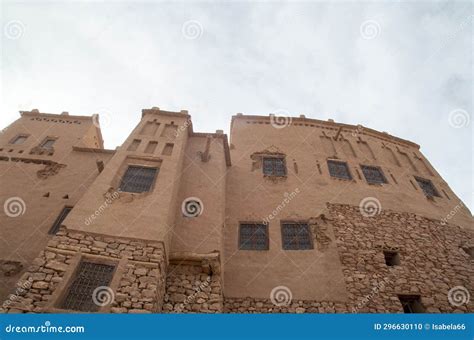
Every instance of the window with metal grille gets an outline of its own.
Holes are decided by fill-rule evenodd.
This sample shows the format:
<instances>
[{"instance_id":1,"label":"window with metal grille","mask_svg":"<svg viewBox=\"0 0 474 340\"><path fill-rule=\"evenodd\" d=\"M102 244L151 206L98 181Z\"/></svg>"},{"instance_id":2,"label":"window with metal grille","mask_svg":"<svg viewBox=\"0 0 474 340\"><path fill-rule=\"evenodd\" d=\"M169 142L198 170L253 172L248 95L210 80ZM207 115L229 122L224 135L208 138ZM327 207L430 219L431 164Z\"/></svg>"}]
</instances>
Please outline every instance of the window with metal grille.
<instances>
[{"instance_id":1,"label":"window with metal grille","mask_svg":"<svg viewBox=\"0 0 474 340\"><path fill-rule=\"evenodd\" d=\"M313 244L312 242L310 229L308 223L282 223L282 239L283 249L288 250L302 250L313 249Z\"/></svg>"},{"instance_id":2,"label":"window with metal grille","mask_svg":"<svg viewBox=\"0 0 474 340\"><path fill-rule=\"evenodd\" d=\"M425 179L418 177L415 176L415 178L417 182L422 189L425 195L429 197L432 197L437 196L435 197L440 197L440 196L437 190L434 186L431 180Z\"/></svg>"},{"instance_id":3,"label":"window with metal grille","mask_svg":"<svg viewBox=\"0 0 474 340\"><path fill-rule=\"evenodd\" d=\"M380 184L387 183L387 181L380 167L375 166L371 166L361 165L361 168L365 178L368 183L373 184Z\"/></svg>"},{"instance_id":4,"label":"window with metal grille","mask_svg":"<svg viewBox=\"0 0 474 340\"><path fill-rule=\"evenodd\" d=\"M269 245L268 226L264 224L260 223L240 223L239 240L239 250L269 250Z\"/></svg>"},{"instance_id":5,"label":"window with metal grille","mask_svg":"<svg viewBox=\"0 0 474 340\"><path fill-rule=\"evenodd\" d=\"M70 212L72 209L73 208L69 206L65 206L67 207L64 207L58 216L48 233L53 235L57 233L58 232L61 225L64 220Z\"/></svg>"},{"instance_id":6,"label":"window with metal grille","mask_svg":"<svg viewBox=\"0 0 474 340\"><path fill-rule=\"evenodd\" d=\"M99 304L94 303L93 294L96 288L109 285L112 279L115 268L115 265L102 264L84 261L81 261L77 270L77 272L68 290L64 300L61 305L61 308L71 310L90 312L97 311L99 307Z\"/></svg>"},{"instance_id":7,"label":"window with metal grille","mask_svg":"<svg viewBox=\"0 0 474 340\"><path fill-rule=\"evenodd\" d=\"M10 144L17 144L15 145L23 144L26 140L29 137L25 135L19 135L17 136L10 141Z\"/></svg>"},{"instance_id":8,"label":"window with metal grille","mask_svg":"<svg viewBox=\"0 0 474 340\"><path fill-rule=\"evenodd\" d=\"M346 162L328 160L327 162L330 175L333 177L351 180L352 178L351 174L350 174L348 166Z\"/></svg>"},{"instance_id":9,"label":"window with metal grille","mask_svg":"<svg viewBox=\"0 0 474 340\"><path fill-rule=\"evenodd\" d=\"M55 139L47 138L49 139L44 140L42 144L41 143L41 147L46 149L50 149L52 148L54 143L55 143Z\"/></svg>"},{"instance_id":10,"label":"window with metal grille","mask_svg":"<svg viewBox=\"0 0 474 340\"><path fill-rule=\"evenodd\" d=\"M283 157L264 157L263 160L263 171L264 175L273 176L286 176L286 167L285 162Z\"/></svg>"},{"instance_id":11,"label":"window with metal grille","mask_svg":"<svg viewBox=\"0 0 474 340\"><path fill-rule=\"evenodd\" d=\"M406 313L424 313L425 309L421 302L421 299L419 295L399 295L399 299L402 305L405 314Z\"/></svg>"},{"instance_id":12,"label":"window with metal grille","mask_svg":"<svg viewBox=\"0 0 474 340\"><path fill-rule=\"evenodd\" d=\"M154 168L138 166L129 166L126 171L122 178L121 183L119 189L120 191L138 193L146 192L150 191L155 179L158 169Z\"/></svg>"}]
</instances>

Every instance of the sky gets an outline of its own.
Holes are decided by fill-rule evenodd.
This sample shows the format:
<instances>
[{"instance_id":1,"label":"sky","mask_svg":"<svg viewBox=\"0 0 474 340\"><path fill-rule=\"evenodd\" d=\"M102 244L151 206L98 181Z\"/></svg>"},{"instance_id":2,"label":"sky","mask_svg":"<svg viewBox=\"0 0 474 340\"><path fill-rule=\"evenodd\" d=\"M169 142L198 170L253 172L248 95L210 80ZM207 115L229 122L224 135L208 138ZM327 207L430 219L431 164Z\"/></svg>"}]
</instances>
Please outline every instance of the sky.
<instances>
[{"instance_id":1,"label":"sky","mask_svg":"<svg viewBox=\"0 0 474 340\"><path fill-rule=\"evenodd\" d=\"M468 207L473 211L473 36L474 12L472 2L382 1L377 2L331 1L302 1L294 2L272 1L178 1L97 1L81 2L3 1L1 7L1 101L0 128L4 128L19 117L18 111L36 109L49 113L69 112L74 115L89 115L99 113L106 148L112 149L121 144L139 121L142 109L156 106L169 111L189 110L195 131L210 132L221 129L228 133L231 116L237 113L261 115L284 111L296 116L304 113L307 117L365 126L418 143L423 153Z\"/></svg>"}]
</instances>

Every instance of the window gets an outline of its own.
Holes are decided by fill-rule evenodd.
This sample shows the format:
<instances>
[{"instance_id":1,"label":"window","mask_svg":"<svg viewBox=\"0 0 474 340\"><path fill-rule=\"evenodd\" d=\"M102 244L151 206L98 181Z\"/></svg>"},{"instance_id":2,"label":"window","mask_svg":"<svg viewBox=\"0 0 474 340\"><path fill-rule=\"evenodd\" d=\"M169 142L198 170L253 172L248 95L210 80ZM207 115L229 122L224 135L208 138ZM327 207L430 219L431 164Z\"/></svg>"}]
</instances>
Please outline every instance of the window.
<instances>
[{"instance_id":1,"label":"window","mask_svg":"<svg viewBox=\"0 0 474 340\"><path fill-rule=\"evenodd\" d=\"M428 197L432 197L437 196L435 197L440 197L439 193L438 192L431 181L432 180L424 179L419 177L415 177L416 180L426 196Z\"/></svg>"},{"instance_id":2,"label":"window","mask_svg":"<svg viewBox=\"0 0 474 340\"><path fill-rule=\"evenodd\" d=\"M53 235L57 233L63 222L72 209L73 208L69 206L65 206L67 207L64 207L55 221L48 233ZM49 193L48 192L48 196L43 196L45 197L49 197Z\"/></svg>"},{"instance_id":3,"label":"window","mask_svg":"<svg viewBox=\"0 0 474 340\"><path fill-rule=\"evenodd\" d=\"M404 313L424 313L425 309L421 303L421 299L419 295L399 295L399 299L402 305Z\"/></svg>"},{"instance_id":4,"label":"window","mask_svg":"<svg viewBox=\"0 0 474 340\"><path fill-rule=\"evenodd\" d=\"M361 168L363 173L366 180L369 184L380 184L387 183L387 181L380 167L375 166L371 166L361 165Z\"/></svg>"},{"instance_id":5,"label":"window","mask_svg":"<svg viewBox=\"0 0 474 340\"><path fill-rule=\"evenodd\" d=\"M286 176L286 168L285 161L283 157L264 157L263 160L263 171L264 175L273 176Z\"/></svg>"},{"instance_id":6,"label":"window","mask_svg":"<svg viewBox=\"0 0 474 340\"><path fill-rule=\"evenodd\" d=\"M462 248L465 253L469 255L471 259L474 259L474 247L464 247Z\"/></svg>"},{"instance_id":7,"label":"window","mask_svg":"<svg viewBox=\"0 0 474 340\"><path fill-rule=\"evenodd\" d=\"M141 142L141 140L139 139L134 139L130 145L129 146L127 150L128 151L136 151L138 148Z\"/></svg>"},{"instance_id":8,"label":"window","mask_svg":"<svg viewBox=\"0 0 474 340\"><path fill-rule=\"evenodd\" d=\"M11 144L19 145L24 143L28 137L29 136L23 135L18 135L10 141L10 145Z\"/></svg>"},{"instance_id":9,"label":"window","mask_svg":"<svg viewBox=\"0 0 474 340\"><path fill-rule=\"evenodd\" d=\"M384 251L383 253L385 258L385 262L387 266L395 266L400 264L400 258L398 253L394 251Z\"/></svg>"},{"instance_id":10,"label":"window","mask_svg":"<svg viewBox=\"0 0 474 340\"><path fill-rule=\"evenodd\" d=\"M115 267L114 265L100 264L91 262L81 261L78 268L72 283L68 290L65 298L61 305L61 308L71 310L90 312L97 311L100 306L94 302L93 295L95 289L102 286L108 286L111 282Z\"/></svg>"},{"instance_id":11,"label":"window","mask_svg":"<svg viewBox=\"0 0 474 340\"><path fill-rule=\"evenodd\" d=\"M309 226L307 223L282 223L282 239L283 249L288 250L302 250L313 249L313 246L311 238L311 234Z\"/></svg>"},{"instance_id":12,"label":"window","mask_svg":"<svg viewBox=\"0 0 474 340\"><path fill-rule=\"evenodd\" d=\"M344 179L351 180L352 178L351 174L350 174L348 166L346 162L345 162L329 160L327 161L329 172L332 177Z\"/></svg>"},{"instance_id":13,"label":"window","mask_svg":"<svg viewBox=\"0 0 474 340\"><path fill-rule=\"evenodd\" d=\"M54 142L55 144L55 139L49 138L46 139L42 142L41 147L47 149L52 149Z\"/></svg>"},{"instance_id":14,"label":"window","mask_svg":"<svg viewBox=\"0 0 474 340\"><path fill-rule=\"evenodd\" d=\"M154 168L138 166L129 166L126 171L121 181L119 188L120 191L137 193L148 192L150 191L154 182L158 169Z\"/></svg>"},{"instance_id":15,"label":"window","mask_svg":"<svg viewBox=\"0 0 474 340\"><path fill-rule=\"evenodd\" d=\"M269 245L268 226L262 223L240 223L239 238L239 250L269 250Z\"/></svg>"},{"instance_id":16,"label":"window","mask_svg":"<svg viewBox=\"0 0 474 340\"><path fill-rule=\"evenodd\" d=\"M147 145L144 152L147 153L151 153L151 154L155 152L156 146L157 148L158 142L156 141L150 141Z\"/></svg>"}]
</instances>

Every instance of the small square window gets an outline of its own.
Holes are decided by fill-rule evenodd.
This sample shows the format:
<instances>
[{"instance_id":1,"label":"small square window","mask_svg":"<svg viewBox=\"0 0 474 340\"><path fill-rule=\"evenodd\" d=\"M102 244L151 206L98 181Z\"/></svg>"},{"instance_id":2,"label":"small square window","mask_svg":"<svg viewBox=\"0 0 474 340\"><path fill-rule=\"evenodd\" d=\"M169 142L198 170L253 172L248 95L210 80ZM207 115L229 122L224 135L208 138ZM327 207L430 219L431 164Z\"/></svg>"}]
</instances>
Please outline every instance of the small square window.
<instances>
[{"instance_id":1,"label":"small square window","mask_svg":"<svg viewBox=\"0 0 474 340\"><path fill-rule=\"evenodd\" d=\"M304 250L313 249L310 227L307 223L282 223L281 229L282 231L282 244L284 250Z\"/></svg>"},{"instance_id":2,"label":"small square window","mask_svg":"<svg viewBox=\"0 0 474 340\"><path fill-rule=\"evenodd\" d=\"M28 137L29 136L23 135L18 135L10 141L10 145L11 144L19 145L24 143Z\"/></svg>"},{"instance_id":3,"label":"small square window","mask_svg":"<svg viewBox=\"0 0 474 340\"><path fill-rule=\"evenodd\" d=\"M427 197L432 197L437 196L435 197L440 197L440 196L437 190L433 184L431 180L426 179L414 176L417 182L422 189L424 193Z\"/></svg>"},{"instance_id":4,"label":"small square window","mask_svg":"<svg viewBox=\"0 0 474 340\"><path fill-rule=\"evenodd\" d=\"M63 222L72 209L72 207L67 206L65 207L64 207L58 216L48 233L53 235L57 233L59 230ZM48 195L47 197L49 197L49 192Z\"/></svg>"},{"instance_id":5,"label":"small square window","mask_svg":"<svg viewBox=\"0 0 474 340\"><path fill-rule=\"evenodd\" d=\"M350 180L352 179L347 163L345 162L330 160L327 161L327 162L330 175L333 177L338 178Z\"/></svg>"},{"instance_id":6,"label":"small square window","mask_svg":"<svg viewBox=\"0 0 474 340\"><path fill-rule=\"evenodd\" d=\"M158 169L154 168L138 166L129 166L126 171L121 181L119 188L120 191L137 193L148 192L150 191L155 180Z\"/></svg>"},{"instance_id":7,"label":"small square window","mask_svg":"<svg viewBox=\"0 0 474 340\"><path fill-rule=\"evenodd\" d=\"M285 162L284 157L264 157L263 160L263 171L264 175L271 176L286 176L286 166Z\"/></svg>"},{"instance_id":8,"label":"small square window","mask_svg":"<svg viewBox=\"0 0 474 340\"><path fill-rule=\"evenodd\" d=\"M46 139L42 142L41 147L47 149L52 149L54 142L55 144L55 139L49 138Z\"/></svg>"},{"instance_id":9,"label":"small square window","mask_svg":"<svg viewBox=\"0 0 474 340\"><path fill-rule=\"evenodd\" d=\"M384 251L385 262L387 266L395 266L400 264L400 258L398 252L392 251Z\"/></svg>"},{"instance_id":10,"label":"small square window","mask_svg":"<svg viewBox=\"0 0 474 340\"><path fill-rule=\"evenodd\" d=\"M99 310L99 305L94 302L94 291L99 287L105 286L108 287L112 279L115 269L115 265L110 265L106 264L81 261L73 280L61 305L61 308L69 310L73 310L85 312L93 312Z\"/></svg>"},{"instance_id":11,"label":"small square window","mask_svg":"<svg viewBox=\"0 0 474 340\"><path fill-rule=\"evenodd\" d=\"M269 244L268 225L261 223L241 223L239 230L239 250L269 250Z\"/></svg>"},{"instance_id":12,"label":"small square window","mask_svg":"<svg viewBox=\"0 0 474 340\"><path fill-rule=\"evenodd\" d=\"M424 313L425 309L421 302L421 299L419 295L399 295L399 299L402 305L404 313Z\"/></svg>"},{"instance_id":13,"label":"small square window","mask_svg":"<svg viewBox=\"0 0 474 340\"><path fill-rule=\"evenodd\" d=\"M369 184L380 184L387 183L387 181L380 167L375 166L371 166L361 165L361 168L363 173L366 180Z\"/></svg>"}]
</instances>

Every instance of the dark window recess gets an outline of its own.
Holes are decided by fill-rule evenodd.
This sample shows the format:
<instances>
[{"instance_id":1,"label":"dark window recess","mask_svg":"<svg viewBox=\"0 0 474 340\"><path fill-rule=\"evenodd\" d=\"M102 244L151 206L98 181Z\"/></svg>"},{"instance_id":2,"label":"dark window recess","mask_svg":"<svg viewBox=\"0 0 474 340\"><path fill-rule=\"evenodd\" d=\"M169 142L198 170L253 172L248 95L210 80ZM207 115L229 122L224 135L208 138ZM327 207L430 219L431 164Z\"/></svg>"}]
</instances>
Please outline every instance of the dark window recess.
<instances>
[{"instance_id":1,"label":"dark window recess","mask_svg":"<svg viewBox=\"0 0 474 340\"><path fill-rule=\"evenodd\" d=\"M281 227L282 229L282 242L284 250L302 250L313 249L313 247L309 225L305 223L283 223Z\"/></svg>"},{"instance_id":2,"label":"dark window recess","mask_svg":"<svg viewBox=\"0 0 474 340\"><path fill-rule=\"evenodd\" d=\"M263 159L263 171L264 175L275 176L286 176L286 167L285 162L283 157L266 157L264 158Z\"/></svg>"},{"instance_id":3,"label":"dark window recess","mask_svg":"<svg viewBox=\"0 0 474 340\"><path fill-rule=\"evenodd\" d=\"M400 264L400 258L398 252L392 251L384 251L385 262L387 266L395 266Z\"/></svg>"},{"instance_id":4,"label":"dark window recess","mask_svg":"<svg viewBox=\"0 0 474 340\"><path fill-rule=\"evenodd\" d=\"M372 166L361 165L361 168L365 178L368 183L373 184L378 184L387 183L387 181L380 167Z\"/></svg>"},{"instance_id":5,"label":"dark window recess","mask_svg":"<svg viewBox=\"0 0 474 340\"><path fill-rule=\"evenodd\" d=\"M437 196L435 197L440 197L440 196L437 190L434 186L431 180L425 179L419 177L415 177L416 180L426 196L431 197Z\"/></svg>"},{"instance_id":6,"label":"dark window recess","mask_svg":"<svg viewBox=\"0 0 474 340\"><path fill-rule=\"evenodd\" d=\"M399 299L402 305L405 314L406 313L424 313L425 309L421 302L421 299L419 295L399 295Z\"/></svg>"},{"instance_id":7,"label":"dark window recess","mask_svg":"<svg viewBox=\"0 0 474 340\"><path fill-rule=\"evenodd\" d=\"M268 226L264 224L252 224L247 223L243 224L240 224L239 239L239 250L268 250L269 248Z\"/></svg>"},{"instance_id":8,"label":"dark window recess","mask_svg":"<svg viewBox=\"0 0 474 340\"><path fill-rule=\"evenodd\" d=\"M64 220L70 212L72 209L72 207L64 207L55 221L48 233L53 235L57 233L58 232L61 225ZM47 194L43 195L43 197L49 197L49 191Z\"/></svg>"},{"instance_id":9,"label":"dark window recess","mask_svg":"<svg viewBox=\"0 0 474 340\"><path fill-rule=\"evenodd\" d=\"M9 143L13 144L17 144L16 145L22 144L26 141L27 137L28 136L20 135L18 136L17 136Z\"/></svg>"},{"instance_id":10,"label":"dark window recess","mask_svg":"<svg viewBox=\"0 0 474 340\"><path fill-rule=\"evenodd\" d=\"M346 162L344 162L328 160L327 162L330 175L333 177L351 180L352 178L351 174L350 174L348 166Z\"/></svg>"},{"instance_id":11,"label":"dark window recess","mask_svg":"<svg viewBox=\"0 0 474 340\"><path fill-rule=\"evenodd\" d=\"M137 166L129 166L126 171L122 178L121 183L119 189L120 191L138 193L146 192L150 191L155 179L157 172L158 168L153 168Z\"/></svg>"},{"instance_id":12,"label":"dark window recess","mask_svg":"<svg viewBox=\"0 0 474 340\"><path fill-rule=\"evenodd\" d=\"M464 247L462 248L465 253L469 255L471 259L474 259L474 247Z\"/></svg>"},{"instance_id":13,"label":"dark window recess","mask_svg":"<svg viewBox=\"0 0 474 340\"><path fill-rule=\"evenodd\" d=\"M52 148L54 143L55 143L55 140L53 139L46 139L41 145L41 147L46 149L50 149Z\"/></svg>"},{"instance_id":14,"label":"dark window recess","mask_svg":"<svg viewBox=\"0 0 474 340\"><path fill-rule=\"evenodd\" d=\"M101 264L82 261L84 262L80 262L79 267L71 285L68 290L65 298L60 307L64 309L88 312L98 311L99 306L93 302L93 294L95 289L102 286L108 286L111 282L115 267L114 265Z\"/></svg>"}]
</instances>

